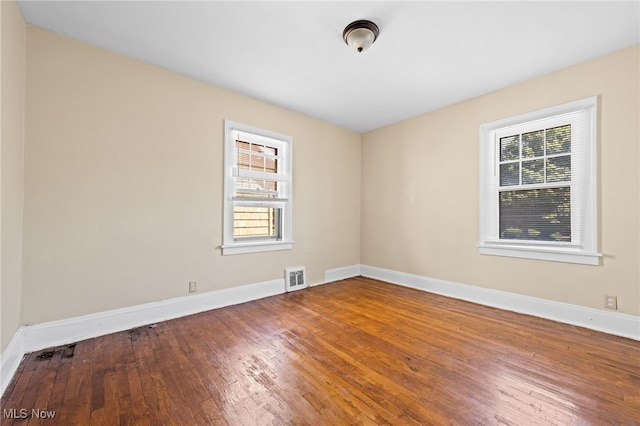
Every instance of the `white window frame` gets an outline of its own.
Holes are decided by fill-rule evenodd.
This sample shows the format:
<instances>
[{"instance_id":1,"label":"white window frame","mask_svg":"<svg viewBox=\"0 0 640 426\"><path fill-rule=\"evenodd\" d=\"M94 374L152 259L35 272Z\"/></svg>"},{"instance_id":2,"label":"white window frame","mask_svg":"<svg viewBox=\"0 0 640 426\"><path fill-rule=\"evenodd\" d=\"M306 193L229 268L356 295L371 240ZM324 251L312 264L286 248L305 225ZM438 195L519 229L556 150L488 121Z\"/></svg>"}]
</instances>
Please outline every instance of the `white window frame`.
<instances>
[{"instance_id":1,"label":"white window frame","mask_svg":"<svg viewBox=\"0 0 640 426\"><path fill-rule=\"evenodd\" d=\"M598 251L597 207L597 96L596 96L480 125L480 172L479 241L478 246L480 254L594 265L599 265L601 255ZM572 241L567 243L504 239L499 238L498 222L499 206L498 194L499 182L499 138L508 134L548 128L568 122L572 120L571 214ZM581 158L580 164L575 163L575 158ZM523 186L516 186L514 190L523 189ZM576 138L576 132L582 136ZM582 128L576 129L577 124Z\"/></svg>"},{"instance_id":2,"label":"white window frame","mask_svg":"<svg viewBox=\"0 0 640 426\"><path fill-rule=\"evenodd\" d=\"M224 188L223 241L221 247L223 255L228 255L292 249L293 245L292 232L292 149L293 141L292 137L229 120L224 120ZM236 141L239 137L250 142L272 146L278 149L278 169L277 173L279 186L278 197L274 200L263 200L249 201L238 198L236 182L241 173L237 167L237 156ZM254 237L242 239L234 239L234 209L235 205L249 205L259 207L276 207L280 209L280 221L279 234L277 238L269 237Z\"/></svg>"}]
</instances>

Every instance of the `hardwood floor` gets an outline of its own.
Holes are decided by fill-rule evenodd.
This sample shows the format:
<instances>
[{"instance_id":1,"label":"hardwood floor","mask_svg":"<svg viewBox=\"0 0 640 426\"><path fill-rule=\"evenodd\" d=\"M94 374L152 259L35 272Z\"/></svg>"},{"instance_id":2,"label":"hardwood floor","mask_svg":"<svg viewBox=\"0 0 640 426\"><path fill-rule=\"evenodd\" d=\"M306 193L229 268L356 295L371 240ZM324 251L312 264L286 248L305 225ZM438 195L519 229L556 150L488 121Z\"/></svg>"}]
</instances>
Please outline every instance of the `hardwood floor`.
<instances>
[{"instance_id":1,"label":"hardwood floor","mask_svg":"<svg viewBox=\"0 0 640 426\"><path fill-rule=\"evenodd\" d=\"M464 302L364 278L355 278L80 342L27 355L1 401L2 424L91 425L304 425L450 425L640 425L640 342ZM37 419L37 415L56 415L53 419Z\"/></svg>"}]
</instances>

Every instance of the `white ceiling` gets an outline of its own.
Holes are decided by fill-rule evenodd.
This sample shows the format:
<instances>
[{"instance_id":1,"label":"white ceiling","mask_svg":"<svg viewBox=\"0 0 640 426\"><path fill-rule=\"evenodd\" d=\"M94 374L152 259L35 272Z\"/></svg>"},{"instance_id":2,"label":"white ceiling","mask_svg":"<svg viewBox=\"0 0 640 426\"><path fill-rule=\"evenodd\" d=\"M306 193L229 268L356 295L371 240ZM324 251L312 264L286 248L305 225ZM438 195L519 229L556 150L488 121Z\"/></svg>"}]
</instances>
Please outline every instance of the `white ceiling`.
<instances>
[{"instance_id":1,"label":"white ceiling","mask_svg":"<svg viewBox=\"0 0 640 426\"><path fill-rule=\"evenodd\" d=\"M640 1L624 2L504 2L387 2L308 2L133 1L125 2L72 1L68 2L23 0L18 2L26 22L237 92L360 132L364 132L430 111L636 44L640 42ZM367 51L360 54L347 47L342 40L342 31L347 24L358 19L372 19L380 28L379 40Z\"/></svg>"}]
</instances>

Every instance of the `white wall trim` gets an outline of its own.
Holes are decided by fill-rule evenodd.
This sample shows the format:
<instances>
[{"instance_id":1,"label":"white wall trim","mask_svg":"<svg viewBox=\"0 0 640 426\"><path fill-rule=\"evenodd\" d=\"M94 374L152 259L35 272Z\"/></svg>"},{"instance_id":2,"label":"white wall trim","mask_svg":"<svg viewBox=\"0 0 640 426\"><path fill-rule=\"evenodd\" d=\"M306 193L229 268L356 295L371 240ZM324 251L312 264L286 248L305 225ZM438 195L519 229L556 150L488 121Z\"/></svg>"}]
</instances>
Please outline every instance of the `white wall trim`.
<instances>
[{"instance_id":1,"label":"white wall trim","mask_svg":"<svg viewBox=\"0 0 640 426\"><path fill-rule=\"evenodd\" d=\"M361 275L361 269L359 264L354 264L356 265L352 265L341 267L325 270L324 275L324 282L319 283L313 285L319 285L354 277Z\"/></svg>"},{"instance_id":2,"label":"white wall trim","mask_svg":"<svg viewBox=\"0 0 640 426\"><path fill-rule=\"evenodd\" d=\"M166 300L39 324L20 327L0 356L0 395L2 395L17 370L24 355L28 353L154 323L285 293L284 278L267 281ZM498 308L536 316L629 338L640 340L640 317L590 308L441 280L365 265L356 264L324 271L324 281L313 285L319 285L361 275L404 286Z\"/></svg>"},{"instance_id":3,"label":"white wall trim","mask_svg":"<svg viewBox=\"0 0 640 426\"><path fill-rule=\"evenodd\" d=\"M242 303L284 293L285 289L284 278L262 282L154 302L60 320L20 327L6 348L0 355L0 395L2 395L16 371L24 355L47 348L58 346L150 324L168 320L223 307Z\"/></svg>"},{"instance_id":4,"label":"white wall trim","mask_svg":"<svg viewBox=\"0 0 640 426\"><path fill-rule=\"evenodd\" d=\"M6 388L9 384L12 378L16 372L20 364L25 353L24 348L24 331L25 327L19 327L18 329L4 350L0 355L0 396L2 396Z\"/></svg>"},{"instance_id":5,"label":"white wall trim","mask_svg":"<svg viewBox=\"0 0 640 426\"><path fill-rule=\"evenodd\" d=\"M284 293L284 278L197 294L97 313L56 321L47 322L26 327L24 349L26 353L87 339L150 324L177 318L210 310L246 302Z\"/></svg>"},{"instance_id":6,"label":"white wall trim","mask_svg":"<svg viewBox=\"0 0 640 426\"><path fill-rule=\"evenodd\" d=\"M38 324L20 327L5 349L0 355L0 395L2 395L17 370L22 359L25 354L129 329L210 310L285 293L285 282L282 278L262 282L154 302ZM352 265L324 271L324 281L313 285L319 285L360 275L360 265Z\"/></svg>"},{"instance_id":7,"label":"white wall trim","mask_svg":"<svg viewBox=\"0 0 640 426\"><path fill-rule=\"evenodd\" d=\"M366 265L361 265L361 275L404 286L484 305L552 320L632 339L640 340L640 317L616 312L612 312L522 295L447 281Z\"/></svg>"}]
</instances>

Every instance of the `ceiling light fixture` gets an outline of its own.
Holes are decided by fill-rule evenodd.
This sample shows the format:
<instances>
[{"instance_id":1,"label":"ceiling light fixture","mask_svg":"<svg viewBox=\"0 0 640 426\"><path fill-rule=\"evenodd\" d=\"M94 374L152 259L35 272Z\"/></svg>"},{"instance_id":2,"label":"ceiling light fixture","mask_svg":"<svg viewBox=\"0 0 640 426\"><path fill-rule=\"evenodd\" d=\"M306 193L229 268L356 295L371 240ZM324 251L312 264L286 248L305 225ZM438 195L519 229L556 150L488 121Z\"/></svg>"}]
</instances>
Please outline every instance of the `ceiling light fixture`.
<instances>
[{"instance_id":1,"label":"ceiling light fixture","mask_svg":"<svg viewBox=\"0 0 640 426\"><path fill-rule=\"evenodd\" d=\"M379 34L379 29L375 23L367 20L358 20L350 24L344 29L343 38L346 44L359 52L362 52L368 49L376 40Z\"/></svg>"}]
</instances>

